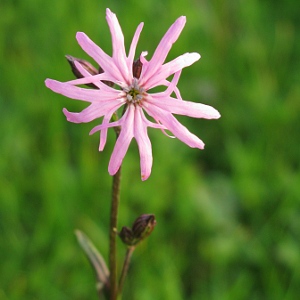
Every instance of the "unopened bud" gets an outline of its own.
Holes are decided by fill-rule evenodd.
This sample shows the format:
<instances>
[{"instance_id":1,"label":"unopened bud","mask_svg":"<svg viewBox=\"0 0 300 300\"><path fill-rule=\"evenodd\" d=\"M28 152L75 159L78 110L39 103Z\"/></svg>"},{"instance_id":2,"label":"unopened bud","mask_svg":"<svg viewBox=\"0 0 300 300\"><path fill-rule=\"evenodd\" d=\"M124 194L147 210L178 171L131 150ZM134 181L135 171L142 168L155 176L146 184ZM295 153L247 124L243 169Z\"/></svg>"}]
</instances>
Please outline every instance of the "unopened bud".
<instances>
[{"instance_id":1,"label":"unopened bud","mask_svg":"<svg viewBox=\"0 0 300 300\"><path fill-rule=\"evenodd\" d=\"M119 235L122 241L127 245L133 245L134 239L134 237L131 229L125 226L124 226L120 232Z\"/></svg>"},{"instance_id":2,"label":"unopened bud","mask_svg":"<svg viewBox=\"0 0 300 300\"><path fill-rule=\"evenodd\" d=\"M75 62L76 62L80 63L83 68L88 71L91 75L95 75L99 74L98 70L91 64L87 61L82 59L76 58L72 56L68 55L65 56L69 63L71 67L73 74L78 78L82 78L84 77L81 73L77 68L75 64Z\"/></svg>"},{"instance_id":3,"label":"unopened bud","mask_svg":"<svg viewBox=\"0 0 300 300\"><path fill-rule=\"evenodd\" d=\"M132 231L135 238L141 240L145 238L150 235L152 231L153 231L156 224L155 216L152 214L144 214L137 218L132 227Z\"/></svg>"},{"instance_id":4,"label":"unopened bud","mask_svg":"<svg viewBox=\"0 0 300 300\"><path fill-rule=\"evenodd\" d=\"M96 75L99 74L98 70L91 64L89 62L82 59L76 58L70 55L67 55L65 56L69 63L71 67L71 69L76 78L82 78L84 77L80 71L78 69L75 63L76 62L77 62L86 70L92 75ZM91 83L92 84L86 84L87 86L97 89L99 88L95 85Z\"/></svg>"},{"instance_id":5,"label":"unopened bud","mask_svg":"<svg viewBox=\"0 0 300 300\"><path fill-rule=\"evenodd\" d=\"M133 77L137 78L138 79L139 79L142 71L142 67L143 65L141 61L139 60L141 59L137 59L137 60L133 62L132 70L133 72Z\"/></svg>"},{"instance_id":6,"label":"unopened bud","mask_svg":"<svg viewBox=\"0 0 300 300\"><path fill-rule=\"evenodd\" d=\"M134 223L131 229L127 227L123 227L119 235L122 241L127 245L132 246L136 245L151 234L156 224L155 216L151 214L144 214L137 218Z\"/></svg>"},{"instance_id":7,"label":"unopened bud","mask_svg":"<svg viewBox=\"0 0 300 300\"><path fill-rule=\"evenodd\" d=\"M104 72L102 68L100 66L98 71L92 64L87 61L82 59L76 58L70 55L66 55L66 59L67 59L71 67L71 69L76 78L82 78L84 77L80 71L78 69L75 63L76 62L80 64L81 64L82 67L92 75L95 75L100 74ZM107 85L111 87L112 87L114 83L112 82L103 80L102 82ZM96 89L98 89L99 88L95 85L91 83L92 84L86 84L86 85Z\"/></svg>"}]
</instances>

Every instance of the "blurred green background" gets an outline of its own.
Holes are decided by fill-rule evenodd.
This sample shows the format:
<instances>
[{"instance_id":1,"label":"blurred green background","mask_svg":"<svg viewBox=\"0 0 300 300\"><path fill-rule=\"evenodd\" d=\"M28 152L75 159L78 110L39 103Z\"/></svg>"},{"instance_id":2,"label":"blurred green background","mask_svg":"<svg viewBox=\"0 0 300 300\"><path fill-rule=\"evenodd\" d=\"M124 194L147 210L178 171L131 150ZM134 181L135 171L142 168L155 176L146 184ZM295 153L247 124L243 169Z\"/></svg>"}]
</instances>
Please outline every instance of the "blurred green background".
<instances>
[{"instance_id":1,"label":"blurred green background","mask_svg":"<svg viewBox=\"0 0 300 300\"><path fill-rule=\"evenodd\" d=\"M98 153L99 136L87 134L100 121L80 125L67 122L62 112L63 107L79 112L86 104L68 99L52 92L44 86L45 77L65 81L73 78L64 54L88 59L75 40L76 31L84 31L107 52L111 54L111 40L105 17L105 8L109 7L118 17L124 32L127 50L136 27L141 21L145 22L137 51L149 50L149 58L168 27L181 15L187 15L187 25L171 51L168 60L186 52L199 52L202 56L200 61L183 71L179 87L184 99L212 105L221 112L222 119L210 121L180 117L181 121L207 144L204 151L190 148L177 140L169 139L158 130L149 130L153 146L154 163L151 178L141 183L137 145L133 142L124 162L119 225L130 225L141 213L155 213L158 224L151 237L136 250L125 286L124 299L192 299L298 299L300 292L300 176L299 170L300 94L300 11L298 1L255 1L186 0L142 1L0 0L0 134L1 138L0 177L0 299L97 299L94 275L74 236L74 229L78 228L88 234L106 258L108 254L108 225L112 177L108 176L107 167L114 144L114 131L110 131L107 145L103 153ZM120 262L125 252L124 246L118 243Z\"/></svg>"}]
</instances>

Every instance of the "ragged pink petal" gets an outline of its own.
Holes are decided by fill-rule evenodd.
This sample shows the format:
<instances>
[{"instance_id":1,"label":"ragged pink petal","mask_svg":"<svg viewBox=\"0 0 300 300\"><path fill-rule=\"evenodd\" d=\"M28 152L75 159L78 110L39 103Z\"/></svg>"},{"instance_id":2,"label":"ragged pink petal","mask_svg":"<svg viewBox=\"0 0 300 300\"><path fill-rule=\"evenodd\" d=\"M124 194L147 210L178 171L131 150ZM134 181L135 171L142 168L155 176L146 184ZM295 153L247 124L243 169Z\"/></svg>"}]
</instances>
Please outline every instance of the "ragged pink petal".
<instances>
[{"instance_id":1,"label":"ragged pink petal","mask_svg":"<svg viewBox=\"0 0 300 300\"><path fill-rule=\"evenodd\" d=\"M97 90L82 88L75 86L72 85L67 82L68 83L65 83L50 79L46 79L45 83L48 88L55 92L76 100L80 100L90 102L95 102L100 101L100 102L115 98L120 93L116 90L111 93L103 92L101 90Z\"/></svg>"},{"instance_id":2,"label":"ragged pink petal","mask_svg":"<svg viewBox=\"0 0 300 300\"><path fill-rule=\"evenodd\" d=\"M132 70L132 63L133 65L136 49L137 43L141 32L143 27L144 23L140 23L136 30L130 46L130 48L127 61L127 67Z\"/></svg>"},{"instance_id":3,"label":"ragged pink petal","mask_svg":"<svg viewBox=\"0 0 300 300\"><path fill-rule=\"evenodd\" d=\"M177 92L178 93L179 93L180 98L182 100L180 93L176 86L179 80L181 73L181 69L174 74L174 75L171 81L172 82L169 82L166 80L163 81L164 85L167 85L167 89L163 92L158 95L161 95L163 97L169 97L172 93L174 90L178 98Z\"/></svg>"},{"instance_id":4,"label":"ragged pink petal","mask_svg":"<svg viewBox=\"0 0 300 300\"><path fill-rule=\"evenodd\" d=\"M89 134L91 135L98 131L101 131L110 128L120 126L122 126L124 122L125 117L126 119L127 114L125 113L122 117L122 118L116 121L109 123L106 122L96 126L91 130Z\"/></svg>"},{"instance_id":5,"label":"ragged pink petal","mask_svg":"<svg viewBox=\"0 0 300 300\"><path fill-rule=\"evenodd\" d=\"M147 109L147 111L151 116L156 118L174 134L174 136L189 146L193 148L205 149L204 148L204 143L196 136L190 132L189 132L187 128L180 123L172 114L157 107L153 105L149 106Z\"/></svg>"},{"instance_id":6,"label":"ragged pink petal","mask_svg":"<svg viewBox=\"0 0 300 300\"><path fill-rule=\"evenodd\" d=\"M186 53L169 62L161 66L152 77L148 77L150 78L144 84L146 89L150 89L155 86L160 85L161 81L167 78L171 75L177 72L182 70L182 69L191 65L195 62L199 60L201 56L197 53Z\"/></svg>"},{"instance_id":7,"label":"ragged pink petal","mask_svg":"<svg viewBox=\"0 0 300 300\"><path fill-rule=\"evenodd\" d=\"M147 126L144 121L144 114L142 108L138 106L136 106L134 118L134 136L137 142L139 150L140 155L140 159L141 175L142 180L145 180L150 176L151 172L153 158L152 157L152 148L150 140L148 136L147 130Z\"/></svg>"},{"instance_id":8,"label":"ragged pink petal","mask_svg":"<svg viewBox=\"0 0 300 300\"><path fill-rule=\"evenodd\" d=\"M158 107L162 109L171 113L197 118L212 119L217 119L220 117L220 113L217 110L210 106L205 104L186 101L179 100L171 97L162 97L158 94L149 97L149 102Z\"/></svg>"},{"instance_id":9,"label":"ragged pink petal","mask_svg":"<svg viewBox=\"0 0 300 300\"><path fill-rule=\"evenodd\" d=\"M158 69L164 62L173 44L178 38L181 32L185 25L186 21L186 17L182 16L175 21L163 37L155 51L152 58L143 70L142 73L143 80L141 84L143 84L148 81L148 79L152 77L156 72Z\"/></svg>"},{"instance_id":10,"label":"ragged pink petal","mask_svg":"<svg viewBox=\"0 0 300 300\"><path fill-rule=\"evenodd\" d=\"M107 101L108 102L104 102L99 105L98 103L94 103L90 104L87 108L78 113L74 113L70 112L66 109L63 109L63 112L67 118L68 121L75 123L86 123L98 118L99 118L111 112L112 110L115 111L121 106L122 106L122 102L118 105L117 106L115 102Z\"/></svg>"},{"instance_id":11,"label":"ragged pink petal","mask_svg":"<svg viewBox=\"0 0 300 300\"><path fill-rule=\"evenodd\" d=\"M112 91L112 89L108 86L100 81L103 80L107 80L106 76L102 73L103 74L94 75L94 76L90 73L88 72L86 68L84 68L82 64L77 61L74 62L76 69L80 72L83 77L83 78L87 80L84 84L91 83L92 83L97 87L102 89L102 92L105 88L105 90ZM70 84L74 84L74 80L73 83L69 81L68 83ZM75 85L76 83L76 81L75 80ZM77 83L77 84L81 84L79 83Z\"/></svg>"},{"instance_id":12,"label":"ragged pink petal","mask_svg":"<svg viewBox=\"0 0 300 300\"><path fill-rule=\"evenodd\" d=\"M113 53L113 60L116 66L118 67L120 74L122 74L122 81L130 84L130 78L132 78L132 73L131 68L128 68L127 63L127 59L125 49L124 40L124 36L116 15L110 11L107 7L106 12L106 19L108 23L111 34L112 39Z\"/></svg>"},{"instance_id":13,"label":"ragged pink petal","mask_svg":"<svg viewBox=\"0 0 300 300\"><path fill-rule=\"evenodd\" d=\"M182 97L178 88L175 86L173 90L168 96L173 92L174 92L177 98L178 99L182 100ZM164 80L163 82L162 80L162 85L167 86L171 83L170 82L166 80Z\"/></svg>"},{"instance_id":14,"label":"ragged pink petal","mask_svg":"<svg viewBox=\"0 0 300 300\"><path fill-rule=\"evenodd\" d=\"M123 117L124 119L121 130L120 134L117 140L112 154L110 160L109 164L108 169L110 175L115 175L116 173L119 169L121 165L128 148L131 141L134 136L134 111L135 107L131 105L132 106L129 106L125 113Z\"/></svg>"},{"instance_id":15,"label":"ragged pink petal","mask_svg":"<svg viewBox=\"0 0 300 300\"><path fill-rule=\"evenodd\" d=\"M95 60L98 64L107 74L109 74L112 79L108 79L114 82L117 81L123 81L123 75L121 74L119 69L115 64L112 58L106 54L103 50L94 43L87 35L82 32L78 32L76 36L77 40L79 44L85 52Z\"/></svg>"},{"instance_id":16,"label":"ragged pink petal","mask_svg":"<svg viewBox=\"0 0 300 300\"><path fill-rule=\"evenodd\" d=\"M101 131L100 129L100 138L99 147L99 151L103 151L104 148L106 143L107 137L108 128L109 122L112 116L115 112L117 110L113 109L107 113L104 117L101 125L104 127Z\"/></svg>"}]
</instances>

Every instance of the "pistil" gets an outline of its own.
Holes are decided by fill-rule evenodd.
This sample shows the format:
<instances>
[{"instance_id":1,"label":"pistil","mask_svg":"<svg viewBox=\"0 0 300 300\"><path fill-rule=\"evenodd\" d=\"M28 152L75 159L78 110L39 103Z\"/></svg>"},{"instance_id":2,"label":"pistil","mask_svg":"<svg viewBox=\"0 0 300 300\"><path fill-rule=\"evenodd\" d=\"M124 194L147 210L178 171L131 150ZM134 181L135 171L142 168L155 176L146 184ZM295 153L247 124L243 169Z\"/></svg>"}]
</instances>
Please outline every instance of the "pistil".
<instances>
[{"instance_id":1,"label":"pistil","mask_svg":"<svg viewBox=\"0 0 300 300\"><path fill-rule=\"evenodd\" d=\"M133 78L133 81L131 85L127 87L123 88L123 90L126 94L126 97L128 104L138 104L142 101L143 97L144 89L138 85L138 80L137 78Z\"/></svg>"}]
</instances>

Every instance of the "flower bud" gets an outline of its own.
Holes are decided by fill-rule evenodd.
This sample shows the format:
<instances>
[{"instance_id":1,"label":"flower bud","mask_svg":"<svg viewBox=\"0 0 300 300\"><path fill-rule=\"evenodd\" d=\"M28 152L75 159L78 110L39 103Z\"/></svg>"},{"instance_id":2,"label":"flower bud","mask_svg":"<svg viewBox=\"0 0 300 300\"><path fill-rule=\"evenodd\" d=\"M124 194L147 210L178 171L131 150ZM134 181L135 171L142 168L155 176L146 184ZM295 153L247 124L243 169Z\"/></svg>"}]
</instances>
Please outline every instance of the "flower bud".
<instances>
[{"instance_id":1,"label":"flower bud","mask_svg":"<svg viewBox=\"0 0 300 300\"><path fill-rule=\"evenodd\" d=\"M124 226L119 234L120 237L123 242L124 243L129 246L134 246L150 235L154 228L156 224L155 216L151 214L144 214L137 218L134 223L131 230L130 228Z\"/></svg>"},{"instance_id":2,"label":"flower bud","mask_svg":"<svg viewBox=\"0 0 300 300\"><path fill-rule=\"evenodd\" d=\"M72 71L76 78L82 78L84 77L81 73L76 66L75 61L81 64L82 67L86 70L92 75L95 75L100 74L104 72L102 68L100 66L98 70L91 64L87 61L82 59L76 58L70 55L66 55L66 57L71 67ZM103 80L102 82L107 85L111 87L115 84L114 83L110 81ZM87 86L97 89L99 88L95 85L91 83L92 84L86 84Z\"/></svg>"},{"instance_id":3,"label":"flower bud","mask_svg":"<svg viewBox=\"0 0 300 300\"><path fill-rule=\"evenodd\" d=\"M137 218L132 227L132 231L134 236L136 239L141 240L149 236L154 229L154 228L156 224L155 216L152 214L144 214Z\"/></svg>"},{"instance_id":4,"label":"flower bud","mask_svg":"<svg viewBox=\"0 0 300 300\"><path fill-rule=\"evenodd\" d=\"M82 59L76 58L70 55L67 55L65 56L71 67L71 69L76 78L82 78L84 77L81 73L76 66L75 62L76 62L80 63L83 68L88 71L91 75L95 75L99 74L98 70L91 64L89 62ZM93 84L85 84L88 86L93 88L98 89L98 87Z\"/></svg>"},{"instance_id":5,"label":"flower bud","mask_svg":"<svg viewBox=\"0 0 300 300\"><path fill-rule=\"evenodd\" d=\"M131 229L125 226L124 226L120 232L119 235L124 244L129 245L133 245L134 239L134 237Z\"/></svg>"},{"instance_id":6,"label":"flower bud","mask_svg":"<svg viewBox=\"0 0 300 300\"><path fill-rule=\"evenodd\" d=\"M139 79L142 71L142 67L143 65L141 61L139 60L141 59L137 59L137 60L133 62L132 70L133 72L133 77L137 78L138 79Z\"/></svg>"},{"instance_id":7,"label":"flower bud","mask_svg":"<svg viewBox=\"0 0 300 300\"><path fill-rule=\"evenodd\" d=\"M98 70L91 64L89 62L82 59L76 58L72 56L68 55L66 55L66 59L67 59L71 67L73 74L78 78L83 78L83 76L79 70L77 68L75 64L75 61L81 64L82 67L88 71L91 75L95 75L99 74Z\"/></svg>"}]
</instances>

